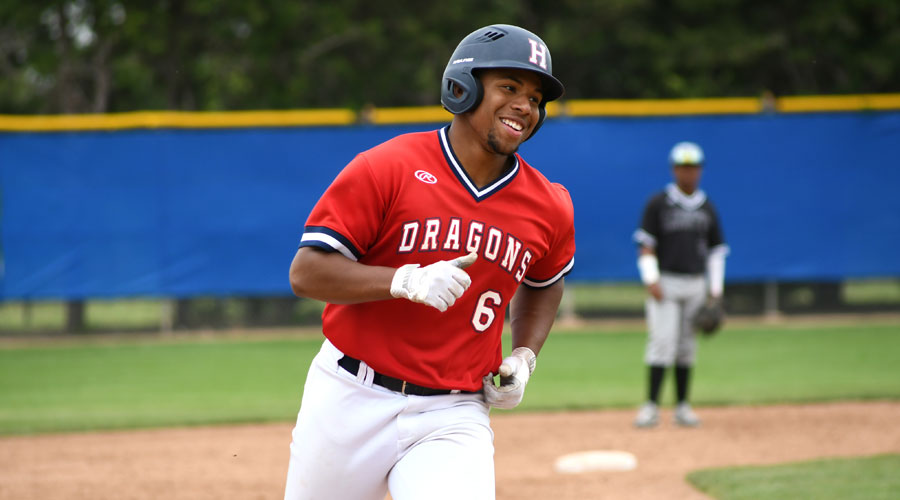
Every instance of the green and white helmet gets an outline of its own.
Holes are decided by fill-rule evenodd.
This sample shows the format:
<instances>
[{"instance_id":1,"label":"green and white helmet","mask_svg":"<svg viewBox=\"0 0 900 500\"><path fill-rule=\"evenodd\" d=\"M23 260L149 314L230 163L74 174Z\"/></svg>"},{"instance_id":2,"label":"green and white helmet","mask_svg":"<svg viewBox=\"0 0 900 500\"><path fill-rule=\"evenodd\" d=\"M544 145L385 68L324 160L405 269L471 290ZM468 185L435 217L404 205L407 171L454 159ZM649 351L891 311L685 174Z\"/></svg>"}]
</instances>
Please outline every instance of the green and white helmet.
<instances>
[{"instance_id":1,"label":"green and white helmet","mask_svg":"<svg viewBox=\"0 0 900 500\"><path fill-rule=\"evenodd\" d=\"M701 165L704 161L704 154L700 146L692 142L684 141L676 144L672 149L669 156L669 160L672 165Z\"/></svg>"}]
</instances>

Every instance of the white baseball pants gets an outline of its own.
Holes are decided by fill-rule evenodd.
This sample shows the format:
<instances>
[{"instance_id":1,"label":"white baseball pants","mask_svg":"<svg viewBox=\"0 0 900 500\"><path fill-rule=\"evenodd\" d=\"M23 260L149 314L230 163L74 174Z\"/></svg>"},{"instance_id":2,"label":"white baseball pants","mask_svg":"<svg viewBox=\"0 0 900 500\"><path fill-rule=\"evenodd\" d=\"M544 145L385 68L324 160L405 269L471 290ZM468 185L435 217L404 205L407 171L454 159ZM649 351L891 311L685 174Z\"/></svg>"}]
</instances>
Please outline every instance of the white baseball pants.
<instances>
[{"instance_id":1,"label":"white baseball pants","mask_svg":"<svg viewBox=\"0 0 900 500\"><path fill-rule=\"evenodd\" d=\"M292 434L291 453L284 500L384 500L389 489L393 500L450 499L494 500L495 496L493 454L493 435L489 421L489 410L481 394L458 394L427 396L406 396L372 384L373 371L363 361L357 375L353 375L337 365L343 354L327 340L311 364L305 386L297 422Z\"/></svg>"},{"instance_id":2,"label":"white baseball pants","mask_svg":"<svg viewBox=\"0 0 900 500\"><path fill-rule=\"evenodd\" d=\"M645 304L649 334L645 354L646 365L669 366L676 364L683 366L692 366L695 360L696 348L696 340L693 317L706 300L707 289L704 275L681 275L662 273L659 282L663 298L659 302L651 296L647 297Z\"/></svg>"}]
</instances>

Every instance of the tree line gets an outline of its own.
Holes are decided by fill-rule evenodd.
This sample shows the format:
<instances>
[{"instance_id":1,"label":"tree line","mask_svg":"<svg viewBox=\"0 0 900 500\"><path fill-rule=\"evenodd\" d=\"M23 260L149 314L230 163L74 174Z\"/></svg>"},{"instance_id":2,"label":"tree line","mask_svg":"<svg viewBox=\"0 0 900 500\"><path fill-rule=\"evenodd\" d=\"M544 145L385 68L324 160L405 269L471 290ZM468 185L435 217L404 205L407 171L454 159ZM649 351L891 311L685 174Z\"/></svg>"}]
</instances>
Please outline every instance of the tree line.
<instances>
[{"instance_id":1,"label":"tree line","mask_svg":"<svg viewBox=\"0 0 900 500\"><path fill-rule=\"evenodd\" d=\"M395 0L162 0L154 2L90 0L0 2L0 114L123 112L137 110L226 110L428 105L439 104L439 79L457 41L476 28L498 22L520 25L539 34L552 50L555 74L567 85L567 98L602 99L754 96L767 92L784 95L900 92L900 3L893 0L662 0L548 1L456 0L449 2Z\"/></svg>"}]
</instances>

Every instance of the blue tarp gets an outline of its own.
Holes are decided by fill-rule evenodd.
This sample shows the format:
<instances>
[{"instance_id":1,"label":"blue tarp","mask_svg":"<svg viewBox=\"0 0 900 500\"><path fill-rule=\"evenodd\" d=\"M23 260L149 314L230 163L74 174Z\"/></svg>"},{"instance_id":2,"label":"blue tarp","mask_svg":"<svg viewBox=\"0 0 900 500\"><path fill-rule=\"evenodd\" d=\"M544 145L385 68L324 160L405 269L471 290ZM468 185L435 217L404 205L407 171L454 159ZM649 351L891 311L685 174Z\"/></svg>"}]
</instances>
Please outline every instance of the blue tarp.
<instances>
[{"instance_id":1,"label":"blue tarp","mask_svg":"<svg viewBox=\"0 0 900 500\"><path fill-rule=\"evenodd\" d=\"M286 276L308 212L335 175L355 154L400 133L438 128L432 125L116 131L109 132L0 133L0 181L3 269L0 279L0 298L87 298L96 297L291 294ZM631 238L646 199L672 179L666 160L669 148L679 140L694 140L705 148L707 159L702 185L719 209L726 237L732 248L727 274L729 281L796 280L838 280L855 277L900 276L900 167L900 112L552 119L520 150L527 161L570 189L576 207L577 257L571 280L636 281L635 248Z\"/></svg>"}]
</instances>

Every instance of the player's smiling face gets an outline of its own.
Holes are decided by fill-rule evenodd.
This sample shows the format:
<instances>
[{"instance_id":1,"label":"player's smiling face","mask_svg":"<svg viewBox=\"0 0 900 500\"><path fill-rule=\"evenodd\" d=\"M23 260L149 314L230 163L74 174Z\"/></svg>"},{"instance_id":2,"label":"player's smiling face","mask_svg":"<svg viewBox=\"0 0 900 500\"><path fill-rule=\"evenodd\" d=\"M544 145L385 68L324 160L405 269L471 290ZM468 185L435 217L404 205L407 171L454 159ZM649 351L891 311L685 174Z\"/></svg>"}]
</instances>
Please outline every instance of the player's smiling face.
<instances>
[{"instance_id":1,"label":"player's smiling face","mask_svg":"<svg viewBox=\"0 0 900 500\"><path fill-rule=\"evenodd\" d=\"M539 120L539 105L542 98L541 81L535 72L517 69L488 69L480 71L478 75L484 90L484 96L478 108L472 112L471 120L473 127L482 138L485 146L494 154L510 155L516 152L519 146L531 133Z\"/></svg>"}]
</instances>

